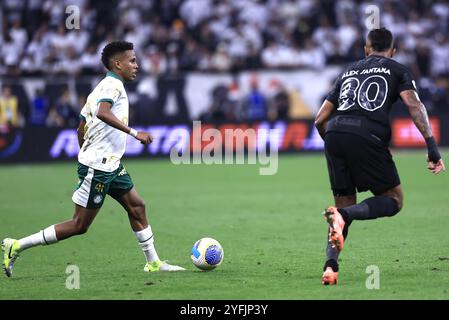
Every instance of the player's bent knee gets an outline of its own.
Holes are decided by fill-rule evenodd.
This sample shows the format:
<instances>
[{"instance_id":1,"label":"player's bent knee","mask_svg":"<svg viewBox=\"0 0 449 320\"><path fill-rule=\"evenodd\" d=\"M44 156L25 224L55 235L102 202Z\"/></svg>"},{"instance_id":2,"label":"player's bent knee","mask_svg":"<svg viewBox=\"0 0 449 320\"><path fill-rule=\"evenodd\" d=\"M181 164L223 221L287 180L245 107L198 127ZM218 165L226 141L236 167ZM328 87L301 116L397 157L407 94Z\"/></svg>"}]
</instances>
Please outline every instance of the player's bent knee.
<instances>
[{"instance_id":1,"label":"player's bent knee","mask_svg":"<svg viewBox=\"0 0 449 320\"><path fill-rule=\"evenodd\" d=\"M141 201L138 201L134 207L135 210L138 215L145 214L146 209L146 205L144 201L143 200L139 200Z\"/></svg>"},{"instance_id":2,"label":"player's bent knee","mask_svg":"<svg viewBox=\"0 0 449 320\"><path fill-rule=\"evenodd\" d=\"M75 219L73 220L74 226L73 228L74 234L79 235L85 234L88 231L89 227L90 226L85 223L80 219Z\"/></svg>"},{"instance_id":3,"label":"player's bent knee","mask_svg":"<svg viewBox=\"0 0 449 320\"><path fill-rule=\"evenodd\" d=\"M398 211L399 213L402 209L403 207L403 198L401 197L399 198L393 198L396 202L398 207Z\"/></svg>"},{"instance_id":4,"label":"player's bent knee","mask_svg":"<svg viewBox=\"0 0 449 320\"><path fill-rule=\"evenodd\" d=\"M76 228L76 233L77 235L81 235L87 233L87 232L89 228L88 226L80 226Z\"/></svg>"},{"instance_id":5,"label":"player's bent knee","mask_svg":"<svg viewBox=\"0 0 449 320\"><path fill-rule=\"evenodd\" d=\"M401 210L403 206L403 197L402 192L397 192L389 196L396 202L398 210L397 212L401 211Z\"/></svg>"},{"instance_id":6,"label":"player's bent knee","mask_svg":"<svg viewBox=\"0 0 449 320\"><path fill-rule=\"evenodd\" d=\"M381 195L384 196L385 196L393 200L395 200L394 201L396 205L396 210L392 210L394 211L394 214L391 215L394 215L401 211L403 207L403 193L401 189L402 188L397 187L392 189L391 189Z\"/></svg>"},{"instance_id":7,"label":"player's bent knee","mask_svg":"<svg viewBox=\"0 0 449 320\"><path fill-rule=\"evenodd\" d=\"M138 219L143 216L145 216L146 208L145 201L144 203L143 199L132 204L129 209L128 212L131 216Z\"/></svg>"},{"instance_id":8,"label":"player's bent knee","mask_svg":"<svg viewBox=\"0 0 449 320\"><path fill-rule=\"evenodd\" d=\"M393 216L400 212L402 208L403 204L402 197L399 197L395 195L391 195L388 197L393 200L396 205L396 208L389 209L391 210L391 212L390 216Z\"/></svg>"}]
</instances>

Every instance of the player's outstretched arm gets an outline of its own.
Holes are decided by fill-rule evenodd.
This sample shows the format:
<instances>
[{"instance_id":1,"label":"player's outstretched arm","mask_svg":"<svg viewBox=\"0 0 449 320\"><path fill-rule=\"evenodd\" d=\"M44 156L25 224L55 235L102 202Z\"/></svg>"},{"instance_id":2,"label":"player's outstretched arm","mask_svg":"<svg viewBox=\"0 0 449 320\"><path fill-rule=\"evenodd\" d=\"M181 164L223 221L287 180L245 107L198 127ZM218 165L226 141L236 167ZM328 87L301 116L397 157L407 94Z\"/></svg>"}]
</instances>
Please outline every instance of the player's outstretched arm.
<instances>
[{"instance_id":1,"label":"player's outstretched arm","mask_svg":"<svg viewBox=\"0 0 449 320\"><path fill-rule=\"evenodd\" d=\"M111 126L128 134L130 134L142 143L144 144L148 144L152 142L153 138L149 133L141 131L137 132L136 130L129 127L120 121L111 111L111 103L107 102L101 102L97 113L97 117L104 122Z\"/></svg>"},{"instance_id":2,"label":"player's outstretched arm","mask_svg":"<svg viewBox=\"0 0 449 320\"><path fill-rule=\"evenodd\" d=\"M426 142L428 151L428 169L432 171L434 174L438 174L441 171L445 171L445 166L440 154L434 138L428 117L426 109L422 102L421 102L417 93L413 90L405 90L400 93L401 98L408 108L413 121L416 126L423 136Z\"/></svg>"},{"instance_id":3,"label":"player's outstretched arm","mask_svg":"<svg viewBox=\"0 0 449 320\"><path fill-rule=\"evenodd\" d=\"M331 101L325 100L319 110L315 118L315 126L317 129L320 135L323 139L324 141L324 137L327 123L334 109L334 105Z\"/></svg>"}]
</instances>

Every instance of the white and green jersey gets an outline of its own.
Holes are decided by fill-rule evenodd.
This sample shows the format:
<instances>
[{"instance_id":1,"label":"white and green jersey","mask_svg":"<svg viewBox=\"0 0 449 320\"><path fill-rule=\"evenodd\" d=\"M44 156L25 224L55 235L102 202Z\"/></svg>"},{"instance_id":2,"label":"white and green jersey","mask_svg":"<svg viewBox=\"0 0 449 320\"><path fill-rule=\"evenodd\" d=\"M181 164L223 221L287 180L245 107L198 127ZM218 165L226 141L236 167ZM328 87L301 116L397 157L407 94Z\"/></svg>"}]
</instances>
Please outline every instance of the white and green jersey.
<instances>
[{"instance_id":1,"label":"white and green jersey","mask_svg":"<svg viewBox=\"0 0 449 320\"><path fill-rule=\"evenodd\" d=\"M129 104L127 95L121 78L113 72L109 71L106 76L89 95L80 115L86 122L84 140L85 140L78 155L78 162L94 169L109 172L116 170L119 166L121 158L125 151L127 134L109 125L96 117L100 102L109 102L112 104L111 111L116 117L126 125L128 125L129 109Z\"/></svg>"}]
</instances>

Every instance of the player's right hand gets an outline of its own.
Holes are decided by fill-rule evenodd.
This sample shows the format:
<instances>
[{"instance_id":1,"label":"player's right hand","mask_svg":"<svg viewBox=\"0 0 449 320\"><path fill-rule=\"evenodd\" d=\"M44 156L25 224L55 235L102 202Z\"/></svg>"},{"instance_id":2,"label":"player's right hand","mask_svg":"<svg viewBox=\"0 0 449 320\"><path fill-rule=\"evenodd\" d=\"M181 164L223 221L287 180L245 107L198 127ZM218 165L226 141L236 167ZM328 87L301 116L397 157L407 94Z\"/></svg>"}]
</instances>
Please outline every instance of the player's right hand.
<instances>
[{"instance_id":1,"label":"player's right hand","mask_svg":"<svg viewBox=\"0 0 449 320\"><path fill-rule=\"evenodd\" d=\"M140 141L141 143L146 145L151 143L153 141L153 137L149 133L141 131L139 131L136 137L136 139Z\"/></svg>"},{"instance_id":2,"label":"player's right hand","mask_svg":"<svg viewBox=\"0 0 449 320\"><path fill-rule=\"evenodd\" d=\"M427 161L428 163L428 168L431 172L435 174L435 175L442 171L446 171L444 163L442 159L441 159L436 163L435 163L429 160Z\"/></svg>"}]
</instances>

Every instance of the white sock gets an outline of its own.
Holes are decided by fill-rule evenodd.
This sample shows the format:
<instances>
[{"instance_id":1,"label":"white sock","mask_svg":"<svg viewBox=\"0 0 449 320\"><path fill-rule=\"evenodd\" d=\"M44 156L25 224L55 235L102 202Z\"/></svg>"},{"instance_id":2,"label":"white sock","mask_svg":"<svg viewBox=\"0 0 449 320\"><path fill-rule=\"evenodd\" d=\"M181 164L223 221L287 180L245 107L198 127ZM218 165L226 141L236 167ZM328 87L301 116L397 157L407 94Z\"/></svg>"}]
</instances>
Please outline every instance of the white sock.
<instances>
[{"instance_id":1,"label":"white sock","mask_svg":"<svg viewBox=\"0 0 449 320\"><path fill-rule=\"evenodd\" d=\"M47 245L55 243L58 241L56 237L56 233L54 225L47 227L47 228L29 236L21 239L19 240L20 248L21 251L38 245Z\"/></svg>"},{"instance_id":2,"label":"white sock","mask_svg":"<svg viewBox=\"0 0 449 320\"><path fill-rule=\"evenodd\" d=\"M137 239L142 249L145 256L146 260L150 262L159 260L159 257L154 246L154 239L152 230L150 226L147 227L147 228L137 232L134 232Z\"/></svg>"}]
</instances>

